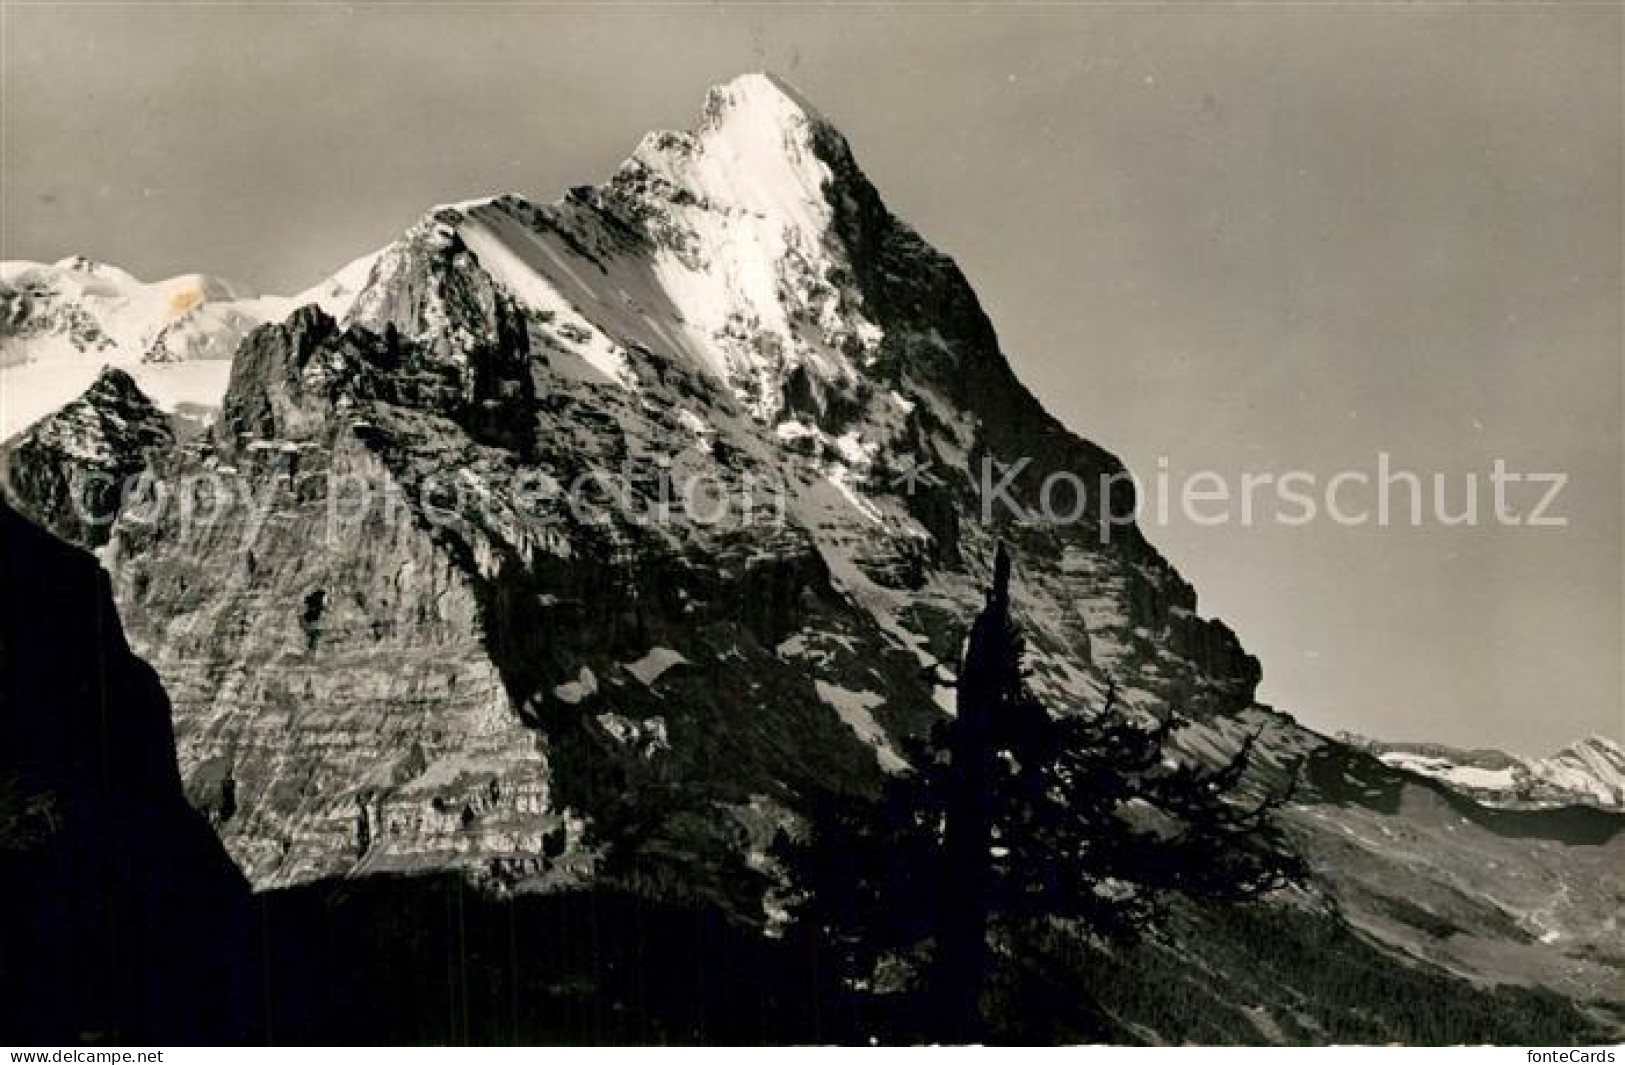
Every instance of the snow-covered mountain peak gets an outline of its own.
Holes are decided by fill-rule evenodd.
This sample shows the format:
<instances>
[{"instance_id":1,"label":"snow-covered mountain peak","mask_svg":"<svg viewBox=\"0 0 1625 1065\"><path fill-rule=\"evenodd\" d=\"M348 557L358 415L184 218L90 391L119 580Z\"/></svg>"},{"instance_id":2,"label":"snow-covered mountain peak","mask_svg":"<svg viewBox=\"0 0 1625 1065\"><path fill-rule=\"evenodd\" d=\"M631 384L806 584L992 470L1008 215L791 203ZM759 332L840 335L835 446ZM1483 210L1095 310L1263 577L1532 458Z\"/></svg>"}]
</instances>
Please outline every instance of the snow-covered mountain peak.
<instances>
[{"instance_id":1,"label":"snow-covered mountain peak","mask_svg":"<svg viewBox=\"0 0 1625 1065\"><path fill-rule=\"evenodd\" d=\"M777 75L765 70L744 73L724 83L711 87L707 93L704 110L707 121L718 121L744 113L754 112L767 115L775 124L784 125L787 116L798 116L803 121L824 122L823 115L798 90Z\"/></svg>"},{"instance_id":2,"label":"snow-covered mountain peak","mask_svg":"<svg viewBox=\"0 0 1625 1065\"><path fill-rule=\"evenodd\" d=\"M98 405L131 403L136 402L151 405L129 374L115 367L108 366L103 368L95 380L82 396L81 401Z\"/></svg>"},{"instance_id":3,"label":"snow-covered mountain peak","mask_svg":"<svg viewBox=\"0 0 1625 1065\"><path fill-rule=\"evenodd\" d=\"M112 270L124 276L130 276L123 271L106 263L81 254L76 254L62 258L52 265L56 268L61 270L94 274L106 270Z\"/></svg>"},{"instance_id":4,"label":"snow-covered mountain peak","mask_svg":"<svg viewBox=\"0 0 1625 1065\"><path fill-rule=\"evenodd\" d=\"M1613 759L1625 766L1625 745L1614 739L1600 734L1593 734L1571 746L1559 754L1586 752Z\"/></svg>"},{"instance_id":5,"label":"snow-covered mountain peak","mask_svg":"<svg viewBox=\"0 0 1625 1065\"><path fill-rule=\"evenodd\" d=\"M158 300L167 301L167 310L177 317L198 304L211 301L254 299L257 294L246 286L214 276L200 273L185 273L153 282L146 282L120 267L82 255L73 255L48 264L13 260L0 265L0 280L14 283L31 278L37 284L54 283L81 296L129 301Z\"/></svg>"},{"instance_id":6,"label":"snow-covered mountain peak","mask_svg":"<svg viewBox=\"0 0 1625 1065\"><path fill-rule=\"evenodd\" d=\"M831 169L816 147L820 134L838 136L824 119L789 88L768 74L747 74L709 90L699 124L690 133L656 132L646 136L623 169L635 180L647 172L697 204L718 212L764 214L794 227L810 237L819 235L831 221L826 189L832 179Z\"/></svg>"},{"instance_id":7,"label":"snow-covered mountain peak","mask_svg":"<svg viewBox=\"0 0 1625 1065\"><path fill-rule=\"evenodd\" d=\"M850 198L836 191L843 181L861 182L844 140L793 91L769 75L751 74L712 89L692 131L650 133L604 186L577 188L547 206L510 194L437 206L352 274L342 287L354 296L341 321L378 331L388 324L410 339L443 334L446 321L467 326L471 334L489 333L496 291L513 300L525 317L533 352L565 375L636 391L654 362L674 359L719 380L751 416L770 423L785 410L787 385L794 377L818 392L848 390L877 350L884 332L865 308L840 214Z\"/></svg>"},{"instance_id":8,"label":"snow-covered mountain peak","mask_svg":"<svg viewBox=\"0 0 1625 1065\"><path fill-rule=\"evenodd\" d=\"M594 204L644 233L649 279L676 312L683 347L702 367L724 380L755 417L770 419L780 410L783 384L796 370L830 385L850 381L882 337L852 279L851 249L838 231L839 175L855 172L844 139L813 109L783 83L765 74L748 74L710 90L699 123L691 132L649 134L596 197Z\"/></svg>"},{"instance_id":9,"label":"snow-covered mountain peak","mask_svg":"<svg viewBox=\"0 0 1625 1065\"><path fill-rule=\"evenodd\" d=\"M1496 750L1461 750L1438 744L1386 743L1353 736L1342 737L1348 742L1366 748L1389 765L1437 779L1491 806L1534 807L1580 804L1613 810L1625 810L1625 748L1609 737L1593 735L1544 758L1523 758Z\"/></svg>"},{"instance_id":10,"label":"snow-covered mountain peak","mask_svg":"<svg viewBox=\"0 0 1625 1065\"><path fill-rule=\"evenodd\" d=\"M1625 746L1610 738L1594 734L1586 739L1571 745L1539 763L1548 779L1575 792L1595 797L1600 802L1625 809Z\"/></svg>"},{"instance_id":11,"label":"snow-covered mountain peak","mask_svg":"<svg viewBox=\"0 0 1625 1065\"><path fill-rule=\"evenodd\" d=\"M650 134L605 185L575 189L553 204L538 205L511 194L434 207L392 244L350 264L326 281L294 297L251 299L238 287L196 274L148 285L105 265L78 259L24 273L30 284L17 286L8 267L0 297L13 298L4 362L35 378L58 373L40 364L50 355L78 391L94 371L81 356L89 352L116 363L180 364L229 356L253 325L282 319L296 306L313 302L338 321L382 332L387 324L409 339L462 337L458 350L494 333L498 295L521 310L533 352L564 374L636 391L654 363L675 359L719 381L747 414L771 424L796 405L848 409L888 335L905 345L922 332L908 308L920 309L946 337L974 302L956 271L886 212L840 134L798 93L769 74L746 74L711 90L691 132ZM70 398L65 387L40 388L41 404L4 417L15 428ZM161 406L171 401L161 381L136 375Z\"/></svg>"},{"instance_id":12,"label":"snow-covered mountain peak","mask_svg":"<svg viewBox=\"0 0 1625 1065\"><path fill-rule=\"evenodd\" d=\"M120 268L78 255L50 264L17 261L0 265L0 438L8 437L69 402L89 385L104 364L125 367L160 406L168 410L182 404L218 405L230 358L242 336L259 323L283 317L292 305L275 297L256 297L246 287L208 275L192 272L149 283Z\"/></svg>"}]
</instances>

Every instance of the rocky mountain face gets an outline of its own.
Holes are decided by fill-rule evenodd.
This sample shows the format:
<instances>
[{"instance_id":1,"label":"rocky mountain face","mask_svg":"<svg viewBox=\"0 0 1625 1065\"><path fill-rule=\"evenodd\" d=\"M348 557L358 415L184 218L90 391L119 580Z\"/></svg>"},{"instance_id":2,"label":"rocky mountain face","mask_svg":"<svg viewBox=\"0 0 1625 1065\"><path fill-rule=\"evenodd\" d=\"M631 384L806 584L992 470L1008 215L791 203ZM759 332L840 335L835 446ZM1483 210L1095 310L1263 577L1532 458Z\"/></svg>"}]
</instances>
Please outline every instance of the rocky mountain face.
<instances>
[{"instance_id":1,"label":"rocky mountain face","mask_svg":"<svg viewBox=\"0 0 1625 1065\"><path fill-rule=\"evenodd\" d=\"M132 654L123 637L107 574L93 558L23 519L0 498L0 1033L15 1044L272 1044L690 1042L754 1043L810 1036L802 966L746 927L680 905L605 891L503 898L470 891L457 875L327 882L253 895L204 817L186 802L177 770L168 699L152 670ZM718 975L701 983L691 977L701 967Z\"/></svg>"},{"instance_id":2,"label":"rocky mountain face","mask_svg":"<svg viewBox=\"0 0 1625 1065\"><path fill-rule=\"evenodd\" d=\"M959 268L889 212L838 132L790 89L760 74L712 90L694 131L650 134L610 180L543 206L512 195L441 207L240 342L210 431L161 447L120 450L193 506L126 508L102 551L133 647L153 664L174 702L174 740L186 791L255 888L266 891L385 872L446 873L520 893L593 885L717 903L744 921L772 923L770 843L815 788L864 789L902 766L901 743L949 711L964 631L981 603L996 541L1009 543L1018 561L1012 606L1028 640L1032 688L1056 709L1098 706L1109 684L1133 711L1195 718L1182 735L1187 756L1218 760L1256 733L1262 782L1303 758L1310 770L1289 817L1317 878L1287 909L1311 922L1340 917L1378 955L1460 985L1531 981L1603 1015L1618 1008L1625 939L1614 924L1625 819L1603 812L1489 812L1452 791L1308 731L1253 699L1261 667L1130 522L1101 526L1133 501L1117 459L1063 428L1016 379ZM1286 982L1261 992L1260 1037L1291 1030L1305 1009ZM55 506L39 475L19 490L19 504L49 523Z\"/></svg>"},{"instance_id":3,"label":"rocky mountain face","mask_svg":"<svg viewBox=\"0 0 1625 1065\"><path fill-rule=\"evenodd\" d=\"M18 261L0 262L0 388L8 398L0 413L0 439L10 438L84 391L104 366L119 367L136 378L149 397L166 411L203 412L218 406L232 357L242 338L257 325L282 319L305 302L337 309L349 298L356 264L296 297L258 296L235 284L205 274L188 274L148 283L115 266L76 255L53 264Z\"/></svg>"},{"instance_id":4,"label":"rocky mountain face","mask_svg":"<svg viewBox=\"0 0 1625 1065\"><path fill-rule=\"evenodd\" d=\"M157 1041L161 1033L181 1031L206 1042L234 1038L252 1022L254 978L236 963L246 947L248 887L205 822L185 801L175 757L168 702L154 672L132 654L122 635L107 575L94 559L29 523L0 499L0 885L0 1029L17 1042L60 1042L68 1040Z\"/></svg>"},{"instance_id":5,"label":"rocky mountain face","mask_svg":"<svg viewBox=\"0 0 1625 1065\"><path fill-rule=\"evenodd\" d=\"M1593 736L1569 746L1546 758L1528 759L1495 750L1463 750L1438 744L1385 742L1345 735L1340 739L1369 751L1389 765L1444 782L1458 791L1488 805L1510 808L1545 808L1572 805L1586 805L1625 812L1625 749L1617 742L1602 736Z\"/></svg>"}]
</instances>

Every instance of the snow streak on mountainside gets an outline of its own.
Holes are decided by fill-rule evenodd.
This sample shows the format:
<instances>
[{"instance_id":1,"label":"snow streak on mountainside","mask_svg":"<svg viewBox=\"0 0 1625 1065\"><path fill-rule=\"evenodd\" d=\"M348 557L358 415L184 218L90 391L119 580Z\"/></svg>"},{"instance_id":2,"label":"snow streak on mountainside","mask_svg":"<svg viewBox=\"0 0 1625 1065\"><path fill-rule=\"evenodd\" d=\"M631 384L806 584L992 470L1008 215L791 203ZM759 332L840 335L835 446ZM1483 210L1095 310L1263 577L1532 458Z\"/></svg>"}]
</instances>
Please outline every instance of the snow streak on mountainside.
<instances>
[{"instance_id":1,"label":"snow streak on mountainside","mask_svg":"<svg viewBox=\"0 0 1625 1065\"><path fill-rule=\"evenodd\" d=\"M1102 546L1093 520L1062 527L1001 516L998 531L978 518L977 470L983 457L1032 463L1011 492L1032 507L1041 473L1060 469L1090 480L1122 469L1113 457L1066 432L1014 378L963 275L886 210L837 131L774 80L758 74L712 91L695 132L651 134L609 182L542 207L512 195L437 208L368 261L337 321L312 307L247 336L212 438L181 447L169 472L227 470L259 487L320 468L388 481L419 507L418 486L442 474L478 484L453 530L406 525L333 541L319 500L282 498L244 561L241 529L121 528L110 548L134 641L162 672L175 697L181 760L203 805L230 779L237 811L221 831L257 883L283 883L362 868L458 864L547 879L583 868L581 822L633 855L754 855L802 789L897 768L897 738L926 727L949 701L962 630L980 601L994 538L1003 534L1030 560L1015 593L1031 638L1034 686L1061 705L1091 705L1114 678L1130 704L1152 712L1175 704L1202 717L1247 707L1259 670L1226 627L1197 617L1194 593L1132 527ZM562 492L584 474L616 477L629 462L694 478L721 494L723 521L699 521L680 503L665 522L647 519L648 486L593 501L586 516ZM645 681L632 666L659 648L683 663ZM636 782L609 789L583 762L604 762ZM911 485L897 471L930 466L936 473ZM678 782L685 806L656 814Z\"/></svg>"},{"instance_id":2,"label":"snow streak on mountainside","mask_svg":"<svg viewBox=\"0 0 1625 1065\"><path fill-rule=\"evenodd\" d=\"M173 447L176 437L170 416L161 413L124 370L107 367L81 397L33 425L0 451L0 482L11 494L29 501L33 518L65 540L93 549L106 541L112 520L126 500L126 481L143 473L153 461Z\"/></svg>"}]
</instances>

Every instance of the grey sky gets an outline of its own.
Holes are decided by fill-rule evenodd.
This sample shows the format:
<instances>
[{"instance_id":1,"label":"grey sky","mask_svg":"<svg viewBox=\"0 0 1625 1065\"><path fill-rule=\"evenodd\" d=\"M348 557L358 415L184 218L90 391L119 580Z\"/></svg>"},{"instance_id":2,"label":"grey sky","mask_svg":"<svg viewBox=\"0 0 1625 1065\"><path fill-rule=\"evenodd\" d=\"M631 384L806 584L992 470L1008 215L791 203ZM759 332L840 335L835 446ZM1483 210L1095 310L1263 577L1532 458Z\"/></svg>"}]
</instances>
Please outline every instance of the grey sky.
<instances>
[{"instance_id":1,"label":"grey sky","mask_svg":"<svg viewBox=\"0 0 1625 1065\"><path fill-rule=\"evenodd\" d=\"M647 129L691 125L705 86L762 66L784 74L840 126L892 207L958 260L977 286L1018 371L1063 420L1152 476L1160 454L1178 471L1373 470L1380 450L1399 467L1460 478L1503 457L1513 469L1568 471L1567 529L1175 526L1149 532L1265 664L1262 696L1317 727L1545 752L1587 732L1625 736L1622 529L1622 25L1618 6L1486 6L891 8L602 9L471 4L357 9L302 6L9 7L5 10L1 257L53 260L80 251L151 278L198 269L278 292L298 289L391 237L431 203L511 189L542 199L603 178Z\"/></svg>"}]
</instances>

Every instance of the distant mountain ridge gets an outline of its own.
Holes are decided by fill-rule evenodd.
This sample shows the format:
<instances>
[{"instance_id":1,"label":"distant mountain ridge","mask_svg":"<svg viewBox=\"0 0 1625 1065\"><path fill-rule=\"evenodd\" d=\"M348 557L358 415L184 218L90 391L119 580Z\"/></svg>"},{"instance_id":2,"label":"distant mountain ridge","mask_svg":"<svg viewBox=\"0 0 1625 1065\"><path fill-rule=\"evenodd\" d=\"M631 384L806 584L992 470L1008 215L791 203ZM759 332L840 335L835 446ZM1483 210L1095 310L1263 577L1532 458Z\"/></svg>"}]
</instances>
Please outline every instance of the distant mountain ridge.
<instances>
[{"instance_id":1,"label":"distant mountain ridge","mask_svg":"<svg viewBox=\"0 0 1625 1065\"><path fill-rule=\"evenodd\" d=\"M125 371L110 367L103 370L82 396L31 426L0 451L0 482L12 496L29 500L34 518L66 541L90 548L100 547L111 533L112 522L128 499L132 479L149 469L155 458L174 446L177 437L174 420L159 410Z\"/></svg>"},{"instance_id":2,"label":"distant mountain ridge","mask_svg":"<svg viewBox=\"0 0 1625 1065\"><path fill-rule=\"evenodd\" d=\"M1436 779L1488 805L1518 808L1535 808L1568 805L1589 805L1608 810L1625 811L1625 745L1597 734L1568 746L1548 757L1530 759L1491 749L1464 750L1440 744L1385 742L1345 733L1338 738L1376 754L1386 764Z\"/></svg>"}]
</instances>

